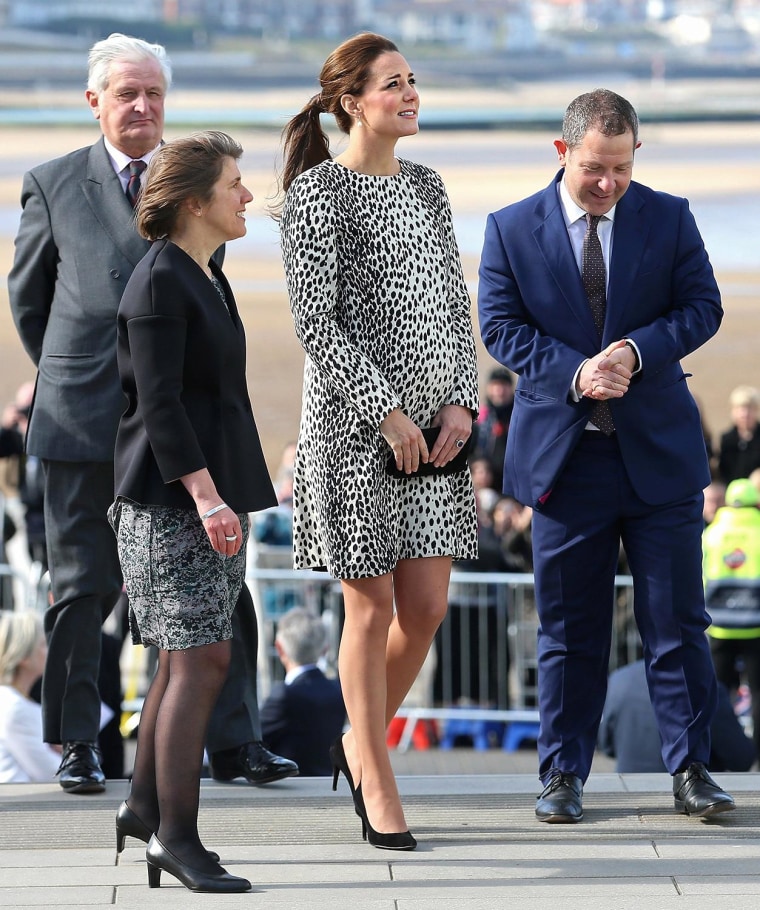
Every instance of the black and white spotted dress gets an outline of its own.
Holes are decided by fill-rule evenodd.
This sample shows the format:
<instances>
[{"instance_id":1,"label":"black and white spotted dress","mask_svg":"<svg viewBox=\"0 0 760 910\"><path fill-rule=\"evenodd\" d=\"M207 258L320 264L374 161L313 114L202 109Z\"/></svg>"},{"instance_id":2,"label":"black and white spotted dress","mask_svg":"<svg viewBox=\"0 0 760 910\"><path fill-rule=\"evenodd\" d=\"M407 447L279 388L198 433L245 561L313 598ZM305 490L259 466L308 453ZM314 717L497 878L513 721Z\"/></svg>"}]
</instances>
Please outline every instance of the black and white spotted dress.
<instances>
[{"instance_id":1,"label":"black and white spotted dress","mask_svg":"<svg viewBox=\"0 0 760 910\"><path fill-rule=\"evenodd\" d=\"M281 221L281 242L291 308L297 335L306 352L301 421L294 467L294 564L299 568L326 568L336 578L352 579L378 576L392 571L400 559L446 555L459 559L478 555L475 501L469 471L441 476L397 479L386 474L385 464L391 450L379 431L380 422L397 407L421 427L429 426L442 406L454 403L478 412L477 371L470 302L461 269L447 195L439 175L427 167L401 159L398 176L364 176L330 159L301 174L288 189Z\"/></svg>"}]
</instances>

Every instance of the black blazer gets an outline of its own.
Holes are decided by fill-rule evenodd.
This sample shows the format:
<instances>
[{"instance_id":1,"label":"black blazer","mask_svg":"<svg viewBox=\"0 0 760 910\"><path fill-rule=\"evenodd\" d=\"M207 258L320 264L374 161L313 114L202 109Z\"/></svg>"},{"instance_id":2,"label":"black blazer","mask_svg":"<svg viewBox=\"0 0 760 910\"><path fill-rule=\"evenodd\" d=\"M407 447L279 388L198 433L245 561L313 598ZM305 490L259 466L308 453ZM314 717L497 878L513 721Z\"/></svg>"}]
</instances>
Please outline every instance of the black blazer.
<instances>
[{"instance_id":1,"label":"black blazer","mask_svg":"<svg viewBox=\"0 0 760 910\"><path fill-rule=\"evenodd\" d=\"M276 682L260 710L263 737L268 746L276 753L297 762L302 776L329 776L332 770L329 755L329 746L342 733L346 715L340 684L335 680L328 679L317 667L305 671L288 686L283 682Z\"/></svg>"},{"instance_id":2,"label":"black blazer","mask_svg":"<svg viewBox=\"0 0 760 910\"><path fill-rule=\"evenodd\" d=\"M224 289L227 305L199 266L185 252L167 240L156 241L131 275L118 310L117 355L121 384L128 403L119 423L115 454L115 493L140 503L178 507L195 507L192 498L177 478L207 467L223 500L237 512L257 511L277 504L264 459L247 390L245 336L231 289L219 268L212 262L210 267Z\"/></svg>"}]
</instances>

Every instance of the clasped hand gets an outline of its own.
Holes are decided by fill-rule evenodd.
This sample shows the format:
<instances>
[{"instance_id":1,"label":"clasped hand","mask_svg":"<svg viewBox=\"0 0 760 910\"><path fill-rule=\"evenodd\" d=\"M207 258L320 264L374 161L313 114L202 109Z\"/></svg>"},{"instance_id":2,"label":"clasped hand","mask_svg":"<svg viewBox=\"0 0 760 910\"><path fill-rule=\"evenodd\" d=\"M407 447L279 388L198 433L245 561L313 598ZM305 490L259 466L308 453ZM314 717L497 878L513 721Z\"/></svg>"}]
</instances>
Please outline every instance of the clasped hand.
<instances>
[{"instance_id":1,"label":"clasped hand","mask_svg":"<svg viewBox=\"0 0 760 910\"><path fill-rule=\"evenodd\" d=\"M381 422L379 430L392 449L399 469L409 474L418 470L420 463L432 462L436 467L442 467L454 458L459 450L458 441L466 442L472 431L472 415L468 408L457 405L446 405L438 411L431 425L442 428L432 448L429 452L424 437L419 427L398 408L393 411Z\"/></svg>"},{"instance_id":2,"label":"clasped hand","mask_svg":"<svg viewBox=\"0 0 760 910\"><path fill-rule=\"evenodd\" d=\"M600 353L586 362L581 369L578 380L579 391L582 396L596 400L605 400L622 397L628 390L635 365L635 354L623 339L609 345Z\"/></svg>"}]
</instances>

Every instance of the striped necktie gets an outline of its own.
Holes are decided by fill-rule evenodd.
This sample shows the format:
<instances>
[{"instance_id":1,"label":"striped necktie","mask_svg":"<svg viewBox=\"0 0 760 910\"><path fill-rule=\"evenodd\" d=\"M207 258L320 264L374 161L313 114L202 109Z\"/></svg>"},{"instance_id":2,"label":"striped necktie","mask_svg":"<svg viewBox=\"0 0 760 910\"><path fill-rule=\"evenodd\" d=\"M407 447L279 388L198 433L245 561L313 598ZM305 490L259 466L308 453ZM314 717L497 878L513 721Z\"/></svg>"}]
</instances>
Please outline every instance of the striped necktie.
<instances>
[{"instance_id":1,"label":"striped necktie","mask_svg":"<svg viewBox=\"0 0 760 910\"><path fill-rule=\"evenodd\" d=\"M129 162L129 172L130 176L126 188L126 195L130 202L133 208L136 204L141 190L141 175L147 166L144 161L139 159Z\"/></svg>"}]
</instances>

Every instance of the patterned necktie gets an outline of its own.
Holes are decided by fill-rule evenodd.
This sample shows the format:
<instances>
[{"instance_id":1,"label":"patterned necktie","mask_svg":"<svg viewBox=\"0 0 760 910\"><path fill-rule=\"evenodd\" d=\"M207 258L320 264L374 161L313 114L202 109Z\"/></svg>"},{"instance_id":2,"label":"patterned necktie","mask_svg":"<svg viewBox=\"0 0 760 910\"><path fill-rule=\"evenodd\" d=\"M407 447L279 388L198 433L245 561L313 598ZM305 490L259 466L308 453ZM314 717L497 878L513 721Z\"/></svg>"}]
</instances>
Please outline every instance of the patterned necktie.
<instances>
[{"instance_id":1,"label":"patterned necktie","mask_svg":"<svg viewBox=\"0 0 760 910\"><path fill-rule=\"evenodd\" d=\"M582 278L596 328L601 340L603 331L606 311L606 273L601 244L597 232L598 223L601 217L586 213L587 228L582 247ZM589 419L604 435L610 435L616 431L608 401L594 401Z\"/></svg>"},{"instance_id":2,"label":"patterned necktie","mask_svg":"<svg viewBox=\"0 0 760 910\"><path fill-rule=\"evenodd\" d=\"M126 195L134 209L139 197L141 186L141 175L147 166L143 160L134 160L129 163L129 171L130 175L126 189Z\"/></svg>"}]
</instances>

